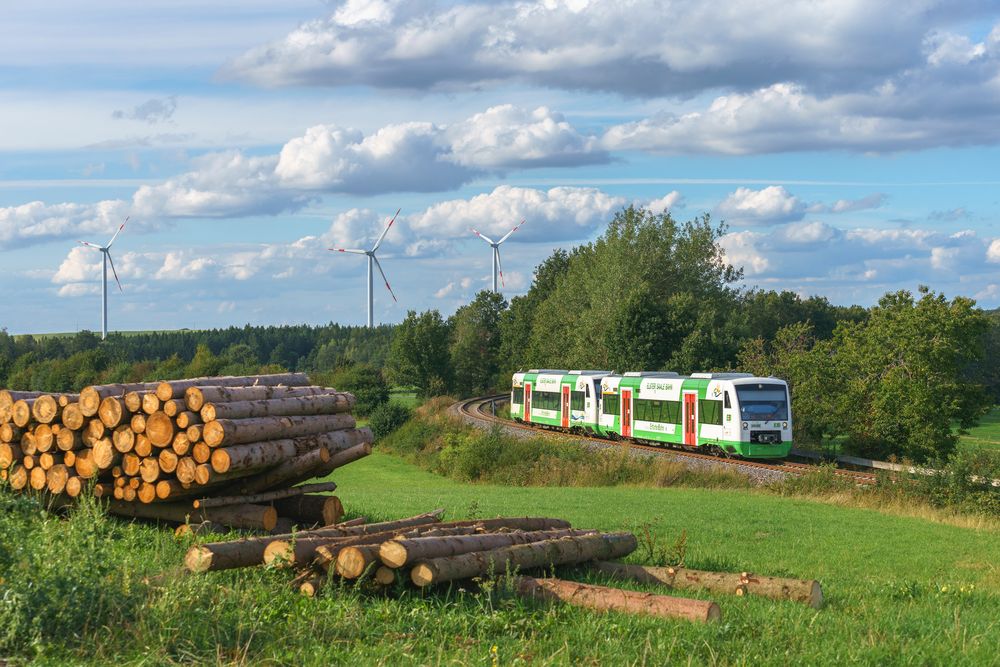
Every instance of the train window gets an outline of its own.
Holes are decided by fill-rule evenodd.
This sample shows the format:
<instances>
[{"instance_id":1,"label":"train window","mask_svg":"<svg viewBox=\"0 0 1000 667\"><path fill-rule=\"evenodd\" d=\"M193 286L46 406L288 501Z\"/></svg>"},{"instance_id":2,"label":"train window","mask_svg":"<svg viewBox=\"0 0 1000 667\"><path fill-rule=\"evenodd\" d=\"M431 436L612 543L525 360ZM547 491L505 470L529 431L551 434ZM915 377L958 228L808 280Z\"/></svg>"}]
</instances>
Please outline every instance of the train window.
<instances>
[{"instance_id":1,"label":"train window","mask_svg":"<svg viewBox=\"0 0 1000 667\"><path fill-rule=\"evenodd\" d=\"M722 402L717 400L699 400L699 407L700 423L705 424L723 425Z\"/></svg>"},{"instance_id":2,"label":"train window","mask_svg":"<svg viewBox=\"0 0 1000 667\"><path fill-rule=\"evenodd\" d=\"M582 411L585 409L585 405L584 392L576 391L571 391L571 410L578 411Z\"/></svg>"},{"instance_id":3,"label":"train window","mask_svg":"<svg viewBox=\"0 0 1000 667\"><path fill-rule=\"evenodd\" d=\"M731 408L731 402L729 394L727 390L725 393L724 391L724 407L727 409Z\"/></svg>"},{"instance_id":4,"label":"train window","mask_svg":"<svg viewBox=\"0 0 1000 667\"><path fill-rule=\"evenodd\" d=\"M635 399L633 403L634 418L638 421L643 421L680 424L680 415L680 401L674 401L639 399Z\"/></svg>"},{"instance_id":5,"label":"train window","mask_svg":"<svg viewBox=\"0 0 1000 667\"><path fill-rule=\"evenodd\" d=\"M549 410L559 412L561 411L561 407L560 394L557 392L537 391L532 394L532 410Z\"/></svg>"},{"instance_id":6,"label":"train window","mask_svg":"<svg viewBox=\"0 0 1000 667\"><path fill-rule=\"evenodd\" d=\"M585 388L585 394L588 399L591 395L590 390L590 385L586 383Z\"/></svg>"},{"instance_id":7,"label":"train window","mask_svg":"<svg viewBox=\"0 0 1000 667\"><path fill-rule=\"evenodd\" d=\"M602 408L602 413L606 415L619 415L620 405L620 400L619 395L603 393Z\"/></svg>"}]
</instances>

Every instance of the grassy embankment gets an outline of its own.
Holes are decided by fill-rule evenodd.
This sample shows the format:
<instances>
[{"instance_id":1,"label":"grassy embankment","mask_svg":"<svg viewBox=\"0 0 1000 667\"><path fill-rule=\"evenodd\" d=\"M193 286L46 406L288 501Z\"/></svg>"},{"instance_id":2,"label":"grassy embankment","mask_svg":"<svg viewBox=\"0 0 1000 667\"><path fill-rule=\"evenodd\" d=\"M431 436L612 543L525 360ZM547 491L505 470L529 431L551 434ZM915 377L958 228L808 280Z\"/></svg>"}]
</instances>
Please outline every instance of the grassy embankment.
<instances>
[{"instance_id":1,"label":"grassy embankment","mask_svg":"<svg viewBox=\"0 0 1000 667\"><path fill-rule=\"evenodd\" d=\"M1000 534L809 501L739 491L680 488L534 488L463 484L428 473L380 452L335 474L348 510L375 518L395 517L445 506L450 516L559 515L578 525L610 530L649 527L657 543L652 555L638 552L631 561L675 561L679 536L686 535L685 561L688 566L821 579L828 605L822 610L759 599L715 596L724 611L723 623L707 626L522 603L503 589L453 588L423 594L396 589L389 594L334 588L317 600L302 599L287 588L288 573L263 568L186 577L178 571L185 546L154 526L124 524L86 511L69 521L49 518L5 497L0 526L0 656L33 657L41 663L137 664L212 663L335 664L735 664L841 664L851 661L873 664L989 664L996 661L1000 583L995 555L1000 549ZM561 571L563 576L598 582L581 571Z\"/></svg>"}]
</instances>

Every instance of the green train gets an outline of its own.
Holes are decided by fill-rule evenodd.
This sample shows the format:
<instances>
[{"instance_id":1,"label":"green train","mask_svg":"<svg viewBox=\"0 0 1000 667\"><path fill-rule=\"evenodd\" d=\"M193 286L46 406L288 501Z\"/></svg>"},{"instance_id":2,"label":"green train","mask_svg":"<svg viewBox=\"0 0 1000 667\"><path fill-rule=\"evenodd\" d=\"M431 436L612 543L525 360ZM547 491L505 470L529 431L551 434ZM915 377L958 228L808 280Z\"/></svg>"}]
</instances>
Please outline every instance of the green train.
<instances>
[{"instance_id":1,"label":"green train","mask_svg":"<svg viewBox=\"0 0 1000 667\"><path fill-rule=\"evenodd\" d=\"M619 374L610 371L534 369L513 374L510 408L512 418L520 422L615 439L625 439L647 444L679 447L724 456L773 459L787 457L792 445L792 417L787 382L773 377L762 378L742 373L695 373L687 377L671 372L631 372Z\"/></svg>"}]
</instances>

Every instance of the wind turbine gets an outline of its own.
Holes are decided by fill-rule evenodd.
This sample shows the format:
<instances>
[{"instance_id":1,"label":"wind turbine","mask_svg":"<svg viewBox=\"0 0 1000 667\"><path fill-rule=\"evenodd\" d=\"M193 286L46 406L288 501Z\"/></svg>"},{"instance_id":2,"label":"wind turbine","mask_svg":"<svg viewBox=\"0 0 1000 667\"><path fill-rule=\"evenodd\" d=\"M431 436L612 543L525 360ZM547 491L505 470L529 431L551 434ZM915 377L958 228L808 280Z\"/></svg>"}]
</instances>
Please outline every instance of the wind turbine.
<instances>
[{"instance_id":1,"label":"wind turbine","mask_svg":"<svg viewBox=\"0 0 1000 667\"><path fill-rule=\"evenodd\" d=\"M105 340L107 336L107 274L108 264L110 263L115 279L121 292L123 292L122 286L115 269L110 253L110 249L118 236L124 228L130 217L126 217L105 247L98 244L82 241L77 241L84 246L94 248L100 251L103 255L102 294L102 340Z\"/></svg>"},{"instance_id":2,"label":"wind turbine","mask_svg":"<svg viewBox=\"0 0 1000 667\"><path fill-rule=\"evenodd\" d=\"M367 255L367 324L369 328L373 327L373 264L378 268L387 289L395 302L399 303L391 288L383 270L375 254L390 228L393 224L401 209L401 207L392 217L374 244L371 250L336 248L329 248L333 251L363 255Z\"/></svg>"},{"instance_id":3,"label":"wind turbine","mask_svg":"<svg viewBox=\"0 0 1000 667\"><path fill-rule=\"evenodd\" d=\"M503 278L502 269L499 252L499 246L511 236L518 228L524 224L524 219L501 238L495 242L478 231L470 228L470 230L485 242L491 246L493 251L493 265L492 286L493 292L498 292L497 285L498 272L502 286L503 284Z\"/></svg>"}]
</instances>

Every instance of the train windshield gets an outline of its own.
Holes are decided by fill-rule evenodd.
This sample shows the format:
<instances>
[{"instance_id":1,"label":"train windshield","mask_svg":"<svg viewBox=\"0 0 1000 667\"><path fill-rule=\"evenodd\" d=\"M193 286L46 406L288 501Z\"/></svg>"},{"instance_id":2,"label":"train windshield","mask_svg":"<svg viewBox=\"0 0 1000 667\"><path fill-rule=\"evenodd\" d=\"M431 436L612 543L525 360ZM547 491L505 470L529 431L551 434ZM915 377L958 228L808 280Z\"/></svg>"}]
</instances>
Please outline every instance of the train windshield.
<instances>
[{"instance_id":1,"label":"train windshield","mask_svg":"<svg viewBox=\"0 0 1000 667\"><path fill-rule=\"evenodd\" d=\"M788 402L786 386L778 384L762 384L735 385L740 407L741 420L772 421L788 419Z\"/></svg>"}]
</instances>

